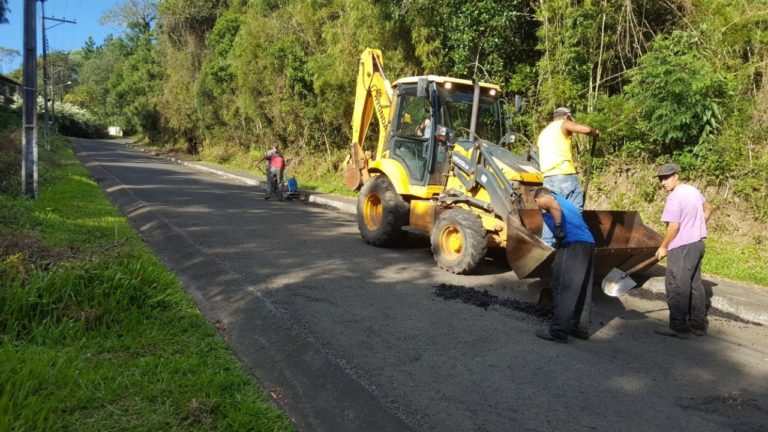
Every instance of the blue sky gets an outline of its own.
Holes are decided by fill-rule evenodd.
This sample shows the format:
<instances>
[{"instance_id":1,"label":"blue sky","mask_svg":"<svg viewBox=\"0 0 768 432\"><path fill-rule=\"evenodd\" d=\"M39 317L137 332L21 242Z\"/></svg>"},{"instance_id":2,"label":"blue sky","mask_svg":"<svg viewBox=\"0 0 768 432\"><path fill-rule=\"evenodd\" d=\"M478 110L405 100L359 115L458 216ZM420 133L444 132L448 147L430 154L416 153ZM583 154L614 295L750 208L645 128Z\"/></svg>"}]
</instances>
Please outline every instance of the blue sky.
<instances>
[{"instance_id":1,"label":"blue sky","mask_svg":"<svg viewBox=\"0 0 768 432\"><path fill-rule=\"evenodd\" d=\"M99 20L104 13L120 2L116 0L45 0L45 16L77 21L77 24L61 24L55 27L51 28L56 22L46 21L47 33L49 44L49 51L68 51L81 48L90 34L98 45L103 41L104 37L110 33L117 35L122 33L121 28L109 25L103 26L99 24ZM0 25L0 47L10 48L22 51L23 47L23 24L24 0L9 0L8 5L10 12L7 17L10 23ZM37 1L38 55L42 55L41 30L41 3ZM0 64L0 72L7 73L19 67L23 60L19 57L12 63L7 63Z\"/></svg>"}]
</instances>

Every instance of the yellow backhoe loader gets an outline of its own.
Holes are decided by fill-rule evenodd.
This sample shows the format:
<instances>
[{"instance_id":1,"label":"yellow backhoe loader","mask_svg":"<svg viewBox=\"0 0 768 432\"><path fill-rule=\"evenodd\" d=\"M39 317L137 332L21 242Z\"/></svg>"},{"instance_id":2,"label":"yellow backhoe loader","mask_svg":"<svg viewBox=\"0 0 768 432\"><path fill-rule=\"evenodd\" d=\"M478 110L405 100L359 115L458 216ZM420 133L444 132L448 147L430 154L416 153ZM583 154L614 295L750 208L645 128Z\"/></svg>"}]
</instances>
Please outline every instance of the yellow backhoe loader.
<instances>
[{"instance_id":1,"label":"yellow backhoe loader","mask_svg":"<svg viewBox=\"0 0 768 432\"><path fill-rule=\"evenodd\" d=\"M545 276L554 250L540 239L543 221L532 197L535 189L542 185L542 176L529 147L513 151L521 140L507 130L507 106L497 85L433 75L401 78L392 85L384 76L381 51L368 48L360 56L353 121L353 140L344 171L347 184L352 190L359 190L357 209L358 226L364 240L374 246L397 246L407 231L430 236L432 250L438 266L452 273L465 274L473 272L490 247L504 248L508 263L519 278ZM626 270L652 257L661 242L661 236L643 224L637 211L584 211L584 217L596 239L596 274L604 274L614 267ZM376 150L365 149L366 135L374 112L378 120L379 134Z\"/></svg>"}]
</instances>

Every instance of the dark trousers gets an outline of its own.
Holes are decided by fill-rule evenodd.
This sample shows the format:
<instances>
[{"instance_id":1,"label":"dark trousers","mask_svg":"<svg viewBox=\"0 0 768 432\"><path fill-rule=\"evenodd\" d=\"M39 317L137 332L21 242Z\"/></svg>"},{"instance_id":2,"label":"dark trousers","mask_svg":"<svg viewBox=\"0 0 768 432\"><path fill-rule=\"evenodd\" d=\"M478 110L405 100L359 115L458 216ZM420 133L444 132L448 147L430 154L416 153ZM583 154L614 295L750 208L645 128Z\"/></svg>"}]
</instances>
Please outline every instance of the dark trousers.
<instances>
[{"instance_id":1,"label":"dark trousers","mask_svg":"<svg viewBox=\"0 0 768 432\"><path fill-rule=\"evenodd\" d=\"M551 281L551 285L554 301L554 313L550 328L552 337L566 339L570 329L579 329L589 332L591 313L594 255L594 244L584 242L575 242L557 250L553 264L553 273Z\"/></svg>"},{"instance_id":2,"label":"dark trousers","mask_svg":"<svg viewBox=\"0 0 768 432\"><path fill-rule=\"evenodd\" d=\"M680 332L689 332L689 327L703 330L707 329L708 323L707 314L709 307L709 300L701 279L701 263L706 249L702 240L669 250L667 258L667 267L665 281L665 285L669 315L670 328Z\"/></svg>"},{"instance_id":3,"label":"dark trousers","mask_svg":"<svg viewBox=\"0 0 768 432\"><path fill-rule=\"evenodd\" d=\"M267 186L267 191L268 195L280 195L280 185L283 179L282 178L283 170L276 168L270 168L267 174L268 179ZM276 183L276 190L273 190L273 182Z\"/></svg>"}]
</instances>

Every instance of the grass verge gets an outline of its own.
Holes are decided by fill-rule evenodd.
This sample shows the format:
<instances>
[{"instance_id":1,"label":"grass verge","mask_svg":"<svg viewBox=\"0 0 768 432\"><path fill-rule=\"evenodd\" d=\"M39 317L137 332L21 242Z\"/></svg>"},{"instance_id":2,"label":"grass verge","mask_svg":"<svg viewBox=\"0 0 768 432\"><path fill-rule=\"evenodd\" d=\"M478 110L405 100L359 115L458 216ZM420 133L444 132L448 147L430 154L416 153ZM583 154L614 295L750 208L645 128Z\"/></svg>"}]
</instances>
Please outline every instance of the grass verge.
<instances>
[{"instance_id":1,"label":"grass verge","mask_svg":"<svg viewBox=\"0 0 768 432\"><path fill-rule=\"evenodd\" d=\"M291 431L287 417L275 408L234 358L231 349L202 316L171 273L150 253L121 215L105 198L61 138L55 139L50 153L40 149L40 187L38 200L26 201L0 193L0 430L76 430L80 431L129 430L228 430Z\"/></svg>"},{"instance_id":2,"label":"grass verge","mask_svg":"<svg viewBox=\"0 0 768 432\"><path fill-rule=\"evenodd\" d=\"M706 251L702 266L703 272L720 276L731 280L747 282L768 288L768 269L765 264L768 263L768 249L761 237L757 237L752 241L738 242L729 237L717 233L706 239Z\"/></svg>"}]
</instances>

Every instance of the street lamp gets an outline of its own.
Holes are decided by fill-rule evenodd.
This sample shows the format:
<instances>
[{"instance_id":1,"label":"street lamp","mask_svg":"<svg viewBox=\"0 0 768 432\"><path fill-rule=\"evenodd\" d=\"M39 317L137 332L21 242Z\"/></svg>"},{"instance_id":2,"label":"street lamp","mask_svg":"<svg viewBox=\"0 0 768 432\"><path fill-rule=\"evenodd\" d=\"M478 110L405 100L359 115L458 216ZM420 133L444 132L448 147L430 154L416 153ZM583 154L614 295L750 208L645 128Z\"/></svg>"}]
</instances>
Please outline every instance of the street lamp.
<instances>
[{"instance_id":1,"label":"street lamp","mask_svg":"<svg viewBox=\"0 0 768 432\"><path fill-rule=\"evenodd\" d=\"M55 97L56 91L55 89L59 87L63 87L72 84L72 80L60 85L52 85L51 88L52 95L51 106L51 124L55 124Z\"/></svg>"}]
</instances>

